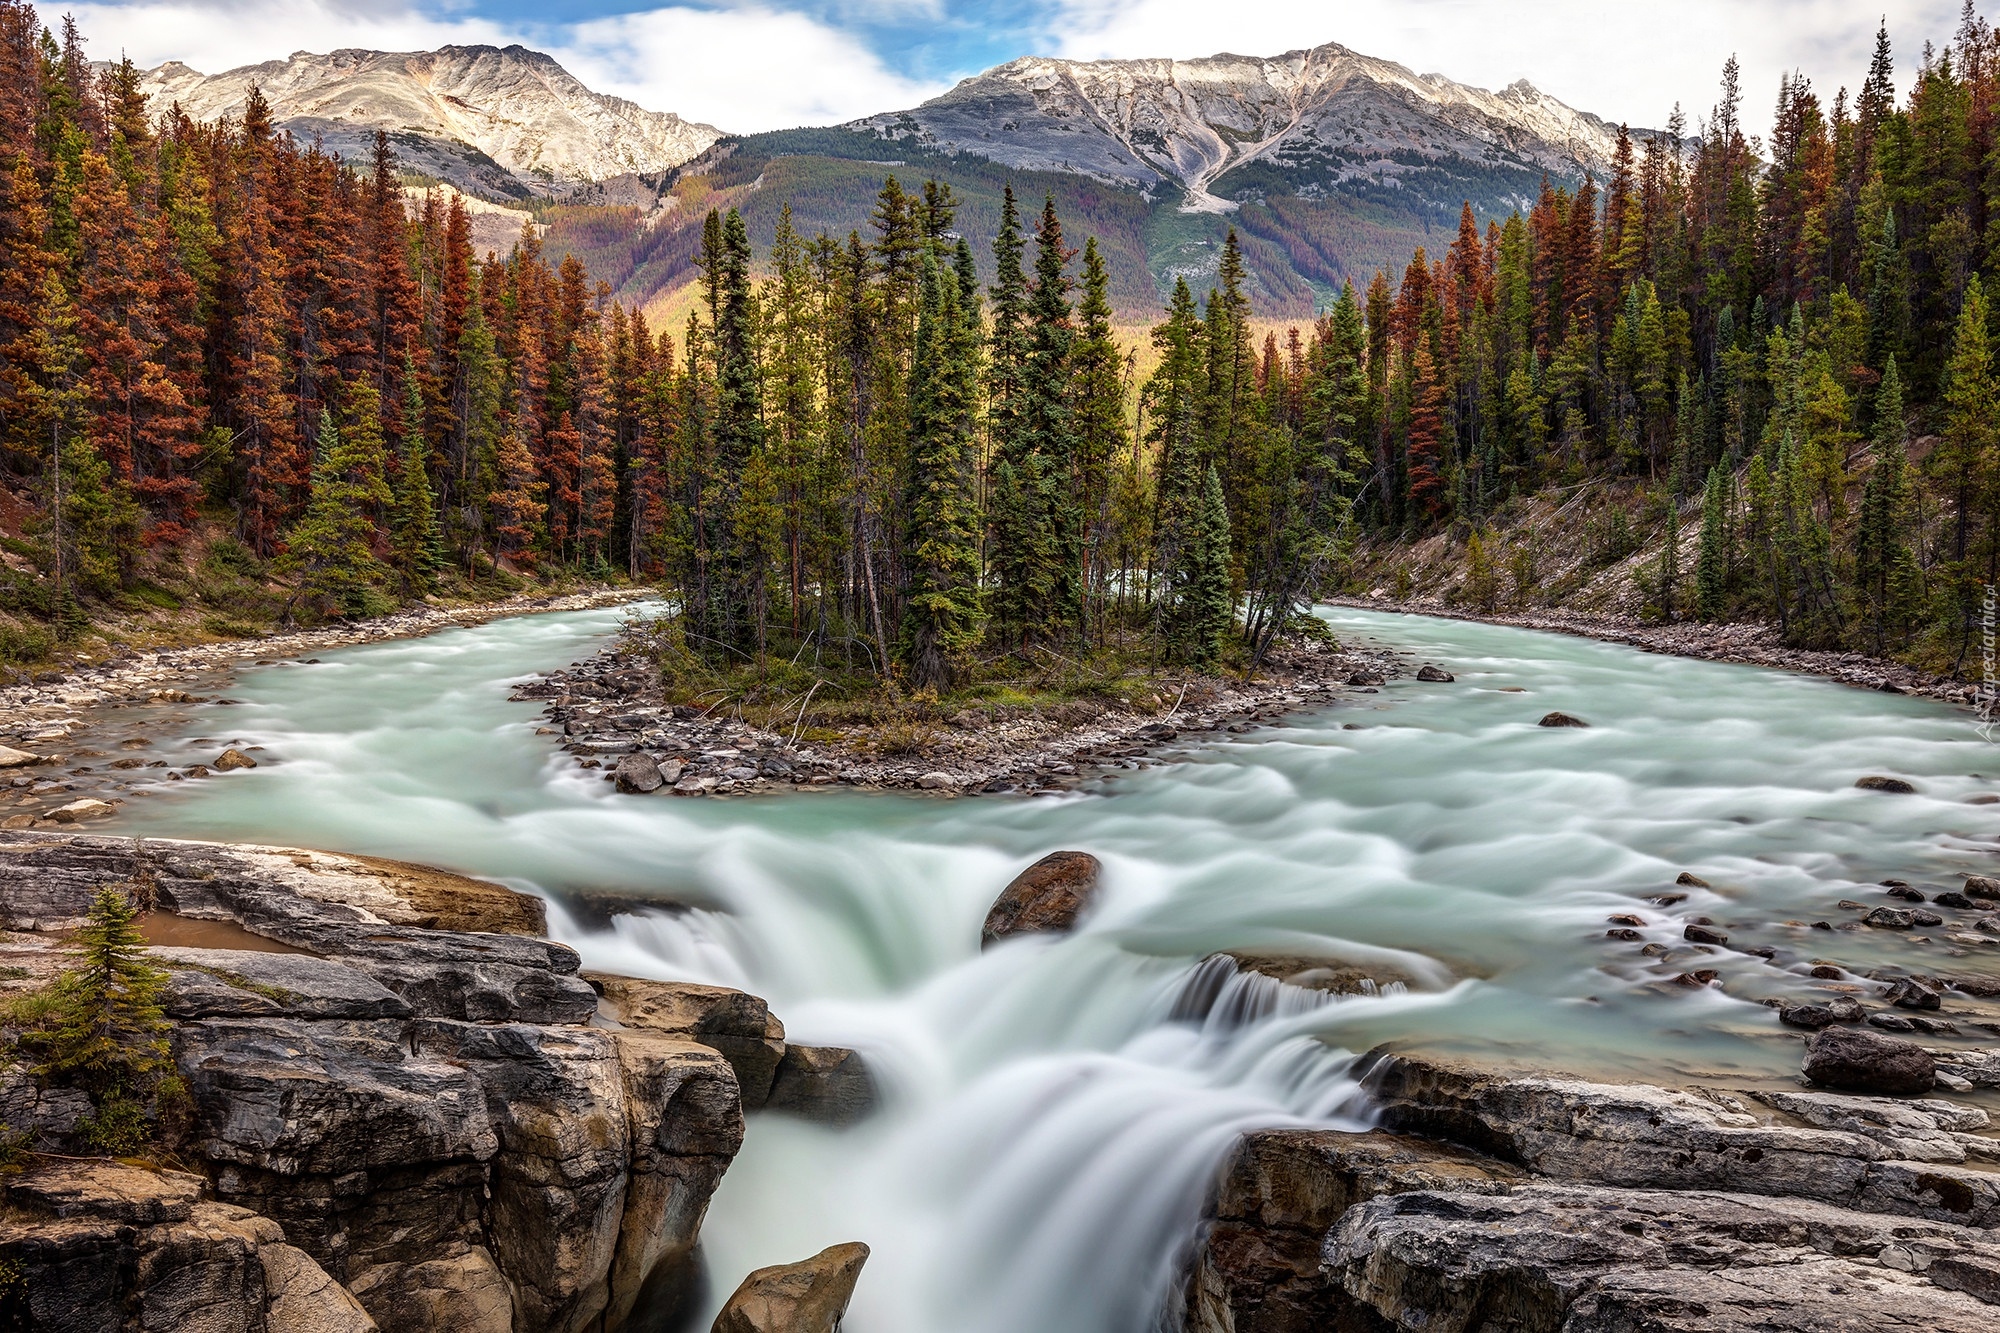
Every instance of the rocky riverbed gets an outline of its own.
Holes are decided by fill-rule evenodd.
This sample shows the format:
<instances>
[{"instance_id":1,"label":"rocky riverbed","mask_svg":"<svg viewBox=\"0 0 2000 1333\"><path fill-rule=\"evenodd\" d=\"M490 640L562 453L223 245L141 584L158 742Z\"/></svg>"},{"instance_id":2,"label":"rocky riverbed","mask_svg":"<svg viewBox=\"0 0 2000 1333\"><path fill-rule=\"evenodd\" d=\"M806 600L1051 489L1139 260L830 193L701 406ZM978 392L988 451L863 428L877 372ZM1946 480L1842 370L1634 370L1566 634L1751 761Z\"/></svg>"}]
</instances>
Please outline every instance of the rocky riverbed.
<instances>
[{"instance_id":1,"label":"rocky riverbed","mask_svg":"<svg viewBox=\"0 0 2000 1333\"><path fill-rule=\"evenodd\" d=\"M1373 595L1327 598L1331 604L1483 622L1580 636L1675 656L1774 668L1816 675L1858 688L1913 695L1967 705L1979 702L1979 686L1966 680L1933 674L1893 661L1855 652L1800 649L1783 644L1776 625L1758 622L1649 624L1629 616L1551 610L1475 612L1433 596L1401 600Z\"/></svg>"},{"instance_id":2,"label":"rocky riverbed","mask_svg":"<svg viewBox=\"0 0 2000 1333\"><path fill-rule=\"evenodd\" d=\"M1199 738L1281 724L1286 714L1327 704L1425 670L1446 681L1451 673L1382 648L1297 645L1275 652L1268 667L1253 678L1194 677L1138 706L1083 698L1047 708L970 707L888 742L889 727L853 726L836 741L798 744L798 731L754 727L724 710L666 703L657 672L644 654L623 643L516 689L515 699L543 701L546 730L586 768L599 768L626 793L702 796L844 785L928 790L943 794L1028 794L1069 789L1097 774L1145 765L1162 749Z\"/></svg>"}]
</instances>

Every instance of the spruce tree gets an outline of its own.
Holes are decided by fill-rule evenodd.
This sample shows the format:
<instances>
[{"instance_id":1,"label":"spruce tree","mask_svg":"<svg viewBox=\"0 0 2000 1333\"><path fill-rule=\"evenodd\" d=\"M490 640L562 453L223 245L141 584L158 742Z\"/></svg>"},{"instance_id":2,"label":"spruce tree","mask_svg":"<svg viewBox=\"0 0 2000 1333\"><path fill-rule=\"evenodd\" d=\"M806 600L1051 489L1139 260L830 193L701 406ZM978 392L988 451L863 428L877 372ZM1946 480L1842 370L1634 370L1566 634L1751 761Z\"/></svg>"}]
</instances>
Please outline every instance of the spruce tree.
<instances>
[{"instance_id":1,"label":"spruce tree","mask_svg":"<svg viewBox=\"0 0 2000 1333\"><path fill-rule=\"evenodd\" d=\"M1701 620L1714 622L1723 619L1727 609L1727 589L1730 559L1730 534L1728 508L1728 495L1731 479L1725 463L1718 463L1710 469L1703 494L1702 517L1696 573L1696 613Z\"/></svg>"},{"instance_id":2,"label":"spruce tree","mask_svg":"<svg viewBox=\"0 0 2000 1333\"><path fill-rule=\"evenodd\" d=\"M1035 230L1034 286L1029 308L1029 339L1023 370L1024 413L1030 451L1036 456L1039 490L1031 520L1038 530L1035 537L1036 563L1029 580L1031 605L1025 629L1029 637L1057 642L1078 632L1082 619L1083 543L1080 489L1082 483L1070 380L1075 334L1068 294L1072 284L1067 271L1070 257L1050 193Z\"/></svg>"},{"instance_id":3,"label":"spruce tree","mask_svg":"<svg viewBox=\"0 0 2000 1333\"><path fill-rule=\"evenodd\" d=\"M1235 620L1229 567L1231 543L1229 514L1219 472L1212 463L1206 467L1180 571L1172 617L1171 646L1174 658L1198 669L1211 669L1218 661L1224 641Z\"/></svg>"},{"instance_id":4,"label":"spruce tree","mask_svg":"<svg viewBox=\"0 0 2000 1333\"><path fill-rule=\"evenodd\" d=\"M1872 649L1878 656L1901 638L1905 622L1912 611L1919 574L1907 541L1908 497L1905 408L1901 377L1895 357L1891 356L1876 394L1876 421L1869 448L1871 466L1866 480L1855 533L1855 583Z\"/></svg>"},{"instance_id":5,"label":"spruce tree","mask_svg":"<svg viewBox=\"0 0 2000 1333\"><path fill-rule=\"evenodd\" d=\"M390 558L406 596L423 596L435 590L437 577L448 566L430 478L429 447L423 430L423 400L413 361L406 357L404 371L404 397L398 472L393 489Z\"/></svg>"},{"instance_id":6,"label":"spruce tree","mask_svg":"<svg viewBox=\"0 0 2000 1333\"><path fill-rule=\"evenodd\" d=\"M973 362L976 343L962 304L958 276L926 255L921 266L921 292L911 392L911 448L907 505L910 548L904 562L912 577L904 617L904 659L913 688L942 693L952 687L956 664L972 647L980 630L977 508L972 490L972 418L976 380Z\"/></svg>"},{"instance_id":7,"label":"spruce tree","mask_svg":"<svg viewBox=\"0 0 2000 1333\"><path fill-rule=\"evenodd\" d=\"M289 531L279 570L296 576L295 590L286 610L301 604L315 614L362 616L382 608L376 586L386 572L373 553L375 525L369 514L391 498L379 470L381 459L379 426L371 438L365 422L344 433L324 408L320 417L310 499L301 520Z\"/></svg>"}]
</instances>

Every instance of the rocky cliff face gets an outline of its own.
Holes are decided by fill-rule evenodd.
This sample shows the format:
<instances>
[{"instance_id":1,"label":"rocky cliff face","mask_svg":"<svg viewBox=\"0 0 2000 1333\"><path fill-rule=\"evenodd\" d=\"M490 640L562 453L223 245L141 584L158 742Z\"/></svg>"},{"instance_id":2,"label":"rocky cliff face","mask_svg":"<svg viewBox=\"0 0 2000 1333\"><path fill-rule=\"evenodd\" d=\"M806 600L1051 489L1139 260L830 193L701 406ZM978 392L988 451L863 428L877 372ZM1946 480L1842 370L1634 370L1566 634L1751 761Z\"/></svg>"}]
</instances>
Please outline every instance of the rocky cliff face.
<instances>
[{"instance_id":1,"label":"rocky cliff face","mask_svg":"<svg viewBox=\"0 0 2000 1333\"><path fill-rule=\"evenodd\" d=\"M1379 1060L1365 1078L1385 1130L1367 1133L1285 1130L1248 1135L1224 1175L1187 1284L1184 1327L1191 1333L1511 1329L1524 1333L1870 1333L1889 1329L1976 1333L2000 1318L2000 1150L1985 1111L1964 1104L1766 1090L1747 1096L1488 1073L1406 1056Z\"/></svg>"},{"instance_id":2,"label":"rocky cliff face","mask_svg":"<svg viewBox=\"0 0 2000 1333\"><path fill-rule=\"evenodd\" d=\"M561 185L670 169L699 154L721 135L716 129L589 90L550 56L518 46L447 46L432 52L396 53L346 49L322 55L303 53L208 76L175 61L145 72L143 87L159 110L176 101L194 118L240 117L252 85L261 88L276 121L304 139L316 135L352 159L364 157L375 129L388 131L405 166L487 193L547 193Z\"/></svg>"},{"instance_id":3,"label":"rocky cliff face","mask_svg":"<svg viewBox=\"0 0 2000 1333\"><path fill-rule=\"evenodd\" d=\"M141 884L164 913L237 928L245 948L156 948L156 961L170 969L173 1051L191 1101L174 1151L199 1177L99 1164L69 1168L41 1157L0 1196L0 1325L30 1329L237 1328L261 1333L434 1328L481 1333L579 1333L619 1328L644 1293L649 1306L668 1307L695 1275L694 1247L707 1203L743 1138L743 1099L731 1060L709 1043L734 1034L714 1011L755 1010L766 1086L787 1048L759 1000L707 987L679 997L668 983L649 983L652 1009L609 1019L567 947L507 931L540 925L518 894L416 867L283 849L25 832L0 832L0 928L61 928L103 883ZM39 1089L17 1069L0 1068L0 1119L37 1149L64 1151L63 1135L87 1106L76 1093ZM443 912L459 930L430 929Z\"/></svg>"},{"instance_id":4,"label":"rocky cliff face","mask_svg":"<svg viewBox=\"0 0 2000 1333\"><path fill-rule=\"evenodd\" d=\"M1444 167L1570 178L1587 170L1603 175L1616 141L1617 128L1520 82L1494 94L1329 44L1270 58L1219 55L1205 59L1076 62L1037 57L1019 59L983 73L913 110L869 117L854 126L946 151L965 151L1019 168L1076 171L1147 190L1169 183L1187 191L1191 207L1222 208L1235 196L1278 191L1315 196L1357 179L1392 184L1427 169Z\"/></svg>"}]
</instances>

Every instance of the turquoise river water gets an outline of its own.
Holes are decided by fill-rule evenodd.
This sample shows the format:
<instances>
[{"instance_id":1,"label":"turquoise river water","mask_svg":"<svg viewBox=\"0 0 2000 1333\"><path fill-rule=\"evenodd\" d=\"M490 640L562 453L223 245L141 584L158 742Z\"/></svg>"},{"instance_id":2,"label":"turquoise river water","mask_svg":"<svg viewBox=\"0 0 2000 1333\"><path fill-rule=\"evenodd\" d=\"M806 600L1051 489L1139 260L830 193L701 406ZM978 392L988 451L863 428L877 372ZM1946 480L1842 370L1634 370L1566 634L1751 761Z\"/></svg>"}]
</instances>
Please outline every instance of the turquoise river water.
<instances>
[{"instance_id":1,"label":"turquoise river water","mask_svg":"<svg viewBox=\"0 0 2000 1333\"><path fill-rule=\"evenodd\" d=\"M740 986L766 996L794 1038L860 1048L884 1089L884 1109L845 1131L758 1115L703 1229L716 1304L747 1270L857 1238L874 1247L847 1324L856 1333L1139 1333L1154 1326L1214 1171L1246 1127L1365 1120L1349 1070L1355 1054L1390 1040L1617 1076L1760 1080L1795 1070L1799 1047L1758 1000L1803 989L1811 962L1992 971L1974 943L1808 929L1889 875L1937 889L2000 864L2000 807L1967 802L2000 786L2000 757L1959 710L1783 673L1688 661L1509 628L1342 609L1325 611L1337 631L1448 664L1456 684L1403 682L1054 797L955 799L839 789L726 801L620 796L536 735L537 705L508 702L509 683L595 652L627 612L614 609L532 616L243 671L228 686L237 707L192 709L182 744L192 756L215 738L265 746L258 770L159 788L124 807L118 831L306 845L435 863L549 895L553 928L595 968ZM1104 899L1076 934L979 949L979 925L996 891L1026 862L1059 847L1093 851L1107 866ZM1390 966L1417 984L1334 999L1242 978L1199 1013L1181 1001L1203 958L1220 948L1326 955ZM609 889L687 906L586 930L562 910L565 891ZM1699 914L1775 955L1697 954L1680 942L1685 916ZM1607 914L1638 912L1664 957L1604 937ZM1715 885L1666 910L1649 902L1685 869ZM1865 772L1907 776L1920 794L1890 797L1851 786ZM1719 971L1720 985L1690 990L1671 978L1696 966ZM1589 719L1589 729L1538 729L1551 708Z\"/></svg>"}]
</instances>

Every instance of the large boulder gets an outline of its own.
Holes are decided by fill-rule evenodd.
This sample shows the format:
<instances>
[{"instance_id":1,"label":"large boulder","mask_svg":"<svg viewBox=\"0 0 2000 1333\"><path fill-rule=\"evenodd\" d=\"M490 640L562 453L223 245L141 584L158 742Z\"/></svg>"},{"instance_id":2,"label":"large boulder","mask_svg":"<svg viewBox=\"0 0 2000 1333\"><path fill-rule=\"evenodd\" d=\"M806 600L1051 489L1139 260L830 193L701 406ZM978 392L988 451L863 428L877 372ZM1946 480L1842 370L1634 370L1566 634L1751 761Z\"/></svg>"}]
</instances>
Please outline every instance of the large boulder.
<instances>
[{"instance_id":1,"label":"large boulder","mask_svg":"<svg viewBox=\"0 0 2000 1333\"><path fill-rule=\"evenodd\" d=\"M617 791L627 794L646 794L659 790L665 783L661 768L649 755L634 752L620 759L613 773Z\"/></svg>"},{"instance_id":2,"label":"large boulder","mask_svg":"<svg viewBox=\"0 0 2000 1333\"><path fill-rule=\"evenodd\" d=\"M1810 1082L1845 1091L1893 1095L1913 1095L1929 1092L1935 1084L1935 1060L1924 1048L1913 1042L1856 1028L1828 1027L1816 1033L1809 1043L1801 1070Z\"/></svg>"},{"instance_id":3,"label":"large boulder","mask_svg":"<svg viewBox=\"0 0 2000 1333\"><path fill-rule=\"evenodd\" d=\"M161 947L150 950L151 956L167 965L170 987L165 1006L170 1017L181 1019L282 1015L312 1019L398 1019L413 1015L408 1003L366 973L340 963L310 955L241 950Z\"/></svg>"},{"instance_id":4,"label":"large boulder","mask_svg":"<svg viewBox=\"0 0 2000 1333\"><path fill-rule=\"evenodd\" d=\"M829 1247L810 1259L798 1263L761 1268L748 1275L731 1296L712 1326L712 1333L833 1333L839 1326L870 1250L864 1243L852 1242Z\"/></svg>"},{"instance_id":5,"label":"large boulder","mask_svg":"<svg viewBox=\"0 0 2000 1333\"><path fill-rule=\"evenodd\" d=\"M1099 887L1102 865L1094 855L1079 851L1057 851L1042 858L1015 877L1000 894L987 915L982 930L982 947L1017 934L1063 932L1072 929L1083 912L1091 905Z\"/></svg>"}]
</instances>

